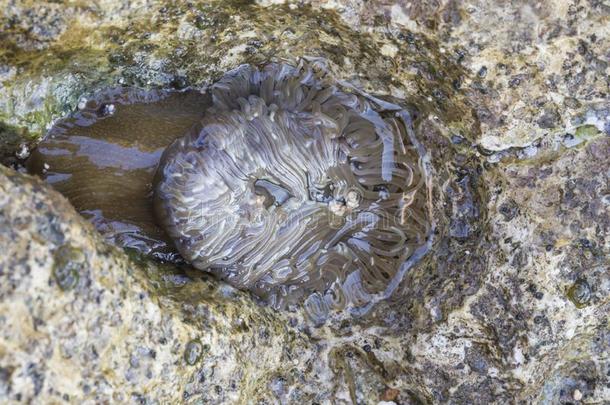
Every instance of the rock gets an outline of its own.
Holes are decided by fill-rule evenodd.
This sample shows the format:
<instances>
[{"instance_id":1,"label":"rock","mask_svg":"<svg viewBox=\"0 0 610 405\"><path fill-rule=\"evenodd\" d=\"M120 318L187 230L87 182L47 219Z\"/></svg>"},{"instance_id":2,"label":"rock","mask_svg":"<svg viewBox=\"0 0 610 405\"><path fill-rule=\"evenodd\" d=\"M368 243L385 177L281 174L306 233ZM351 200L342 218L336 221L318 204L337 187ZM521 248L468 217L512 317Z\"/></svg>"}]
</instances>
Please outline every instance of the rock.
<instances>
[{"instance_id":1,"label":"rock","mask_svg":"<svg viewBox=\"0 0 610 405\"><path fill-rule=\"evenodd\" d=\"M166 268L132 260L121 251L105 244L88 223L75 212L64 198L39 181L0 166L0 369L0 397L2 401L47 402L177 402L194 398L212 402L238 402L265 394L253 391L252 378L264 385L270 370L276 373L290 373L296 359L304 363L315 355L315 347L298 332L287 328L287 321L268 309L260 307L244 294L204 278L189 278Z\"/></svg>"},{"instance_id":2,"label":"rock","mask_svg":"<svg viewBox=\"0 0 610 405\"><path fill-rule=\"evenodd\" d=\"M431 204L438 224L433 251L409 271L390 299L381 302L362 318L346 314L314 329L298 310L279 313L257 303L249 296L198 273L160 264L107 245L62 197L36 180L0 165L0 402L79 402L376 403L496 403L519 402L532 403L607 402L610 398L608 376L610 274L608 270L610 215L607 181L610 121L607 97L607 6L601 2L512 4L497 0L462 3L449 0L404 3L345 0L290 2L158 2L113 0L83 5L72 2L45 2L27 7L0 0L0 162L21 171L22 160L53 121L78 107L78 103L100 88L118 85L177 88L207 85L235 65L306 56L325 57L333 74L373 94L407 100L412 105L418 137L428 151L433 175Z\"/></svg>"}]
</instances>

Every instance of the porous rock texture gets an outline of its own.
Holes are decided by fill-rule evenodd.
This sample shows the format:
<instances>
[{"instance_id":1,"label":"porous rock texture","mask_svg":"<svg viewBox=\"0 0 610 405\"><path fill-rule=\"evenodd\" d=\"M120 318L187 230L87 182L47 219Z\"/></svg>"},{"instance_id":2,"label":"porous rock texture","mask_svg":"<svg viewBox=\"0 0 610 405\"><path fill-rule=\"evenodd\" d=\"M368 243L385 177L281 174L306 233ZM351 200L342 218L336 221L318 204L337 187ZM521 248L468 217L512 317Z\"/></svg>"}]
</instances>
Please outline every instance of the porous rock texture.
<instances>
[{"instance_id":1,"label":"porous rock texture","mask_svg":"<svg viewBox=\"0 0 610 405\"><path fill-rule=\"evenodd\" d=\"M67 200L37 179L24 176L0 165L0 244L2 251L0 274L0 394L2 402L147 403L188 401L192 396L210 402L246 402L257 394L267 396L255 382L269 378L271 374L285 373L295 366L293 358L306 359L312 356L312 345L299 333L288 329L288 325L238 291L210 280L192 278L163 267L154 267L105 244L92 227L74 211Z\"/></svg>"},{"instance_id":2,"label":"porous rock texture","mask_svg":"<svg viewBox=\"0 0 610 405\"><path fill-rule=\"evenodd\" d=\"M86 3L0 0L0 160L0 211L0 402L273 403L602 403L610 401L610 265L609 110L608 98L610 6L604 1L373 1L349 0L290 2L107 1ZM407 100L418 108L417 132L434 166L433 192L439 232L432 252L412 269L393 298L376 306L366 318L345 316L313 328L299 312L274 312L248 296L200 274L157 264L107 245L58 193L22 173L22 160L54 120L69 112L96 89L112 85L179 88L207 85L238 64L291 59L302 56L325 57L332 73L372 94Z\"/></svg>"}]
</instances>

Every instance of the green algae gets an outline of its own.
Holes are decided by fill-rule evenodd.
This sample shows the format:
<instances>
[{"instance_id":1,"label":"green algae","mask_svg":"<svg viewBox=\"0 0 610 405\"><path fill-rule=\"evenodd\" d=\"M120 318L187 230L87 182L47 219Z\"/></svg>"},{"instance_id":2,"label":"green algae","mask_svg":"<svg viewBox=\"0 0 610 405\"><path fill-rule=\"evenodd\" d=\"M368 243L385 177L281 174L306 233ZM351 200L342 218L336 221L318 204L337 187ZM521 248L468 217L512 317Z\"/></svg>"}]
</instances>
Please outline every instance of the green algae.
<instances>
[{"instance_id":1,"label":"green algae","mask_svg":"<svg viewBox=\"0 0 610 405\"><path fill-rule=\"evenodd\" d=\"M566 294L569 300L579 309L585 308L589 303L591 299L591 289L589 285L586 280L582 279L578 279L568 289Z\"/></svg>"},{"instance_id":2,"label":"green algae","mask_svg":"<svg viewBox=\"0 0 610 405\"><path fill-rule=\"evenodd\" d=\"M587 140L593 138L599 134L600 132L598 128L594 125L582 125L577 128L575 132L576 137L581 140Z\"/></svg>"},{"instance_id":3,"label":"green algae","mask_svg":"<svg viewBox=\"0 0 610 405\"><path fill-rule=\"evenodd\" d=\"M51 122L77 107L79 98L107 85L117 84L144 87L180 87L186 85L202 86L211 83L227 70L241 63L261 64L273 59L293 59L299 56L321 56L330 60L343 78L357 78L365 91L391 93L390 87L409 82L414 85L413 93L437 113L442 113L459 131L470 138L473 134L472 118L460 105L448 100L459 93L451 84L465 75L461 68L447 61L433 41L418 35L408 42L402 34L392 38L374 33L356 32L345 26L335 12L316 10L309 6L294 8L284 5L263 8L249 1L209 2L192 4L184 0L133 11L142 13L125 25L117 25L113 22L101 20L95 25L75 19L68 21L65 31L44 49L22 50L15 42L5 41L0 45L0 64L17 69L17 78L3 82L5 96L0 96L0 119L16 127L27 129L34 137L39 138ZM41 83L46 91L32 104L27 89L32 83ZM397 59L381 55L381 44L390 42L398 48ZM28 105L28 109L10 107Z\"/></svg>"},{"instance_id":4,"label":"green algae","mask_svg":"<svg viewBox=\"0 0 610 405\"><path fill-rule=\"evenodd\" d=\"M209 351L209 346L203 345L199 339L191 339L186 345L184 353L184 360L188 365L192 366L198 363L202 358L204 351L206 351L206 346Z\"/></svg>"},{"instance_id":5,"label":"green algae","mask_svg":"<svg viewBox=\"0 0 610 405\"><path fill-rule=\"evenodd\" d=\"M55 253L54 258L55 262L52 273L55 281L61 290L66 291L74 289L78 284L81 274L84 270L86 265L86 258L84 252L80 249L70 245L63 245Z\"/></svg>"}]
</instances>

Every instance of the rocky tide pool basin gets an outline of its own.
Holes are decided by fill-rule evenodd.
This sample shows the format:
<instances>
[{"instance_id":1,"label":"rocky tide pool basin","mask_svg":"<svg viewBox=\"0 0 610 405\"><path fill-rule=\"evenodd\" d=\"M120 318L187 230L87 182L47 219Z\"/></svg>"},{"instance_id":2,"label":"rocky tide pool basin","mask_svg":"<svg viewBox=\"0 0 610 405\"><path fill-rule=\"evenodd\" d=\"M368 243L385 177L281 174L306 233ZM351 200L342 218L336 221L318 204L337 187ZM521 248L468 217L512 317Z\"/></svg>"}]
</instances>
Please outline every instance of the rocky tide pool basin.
<instances>
[{"instance_id":1,"label":"rocky tide pool basin","mask_svg":"<svg viewBox=\"0 0 610 405\"><path fill-rule=\"evenodd\" d=\"M65 2L0 2L0 195L0 402L237 403L602 403L609 400L609 219L608 162L610 157L608 87L608 7L602 4L417 3L377 3L372 7L349 1L272 4L277 2L109 2L87 5ZM421 143L420 157L425 159L431 247L388 288L383 284L366 310L351 302L316 321L299 305L278 308L197 270L163 250L164 239L155 219L132 211L128 200L152 205L153 184L141 183L134 169L153 176L161 145L146 142L148 132L170 137L156 139L166 145L200 119L210 102L205 93L229 71L243 65L293 64L300 58L325 61L325 69L348 95L375 97L379 114L381 102L407 110L415 142ZM267 177L256 183L262 209L288 210L296 191ZM127 94L165 100L160 94L173 94L164 105L144 103L139 111L106 102L98 106L99 94L120 99ZM321 199L342 219L359 208L346 194L320 192ZM103 123L80 135L69 130L93 114ZM101 203L101 212L113 214L101 228L92 213ZM247 117L258 104L251 98L238 109ZM109 151L91 140L97 133L116 148ZM96 175L116 174L115 162L125 178L123 183ZM378 157L380 179L384 179L385 143ZM66 167L76 181L65 188L61 175ZM386 233L375 237L385 245L399 239ZM143 233L122 226L135 218ZM375 173L358 168L369 184ZM112 229L124 238L109 238L105 230ZM25 167L47 181L27 175ZM332 111L314 104L312 111ZM153 239L157 245L134 243ZM64 126L59 139L50 137ZM209 116L206 125L218 125Z\"/></svg>"}]
</instances>

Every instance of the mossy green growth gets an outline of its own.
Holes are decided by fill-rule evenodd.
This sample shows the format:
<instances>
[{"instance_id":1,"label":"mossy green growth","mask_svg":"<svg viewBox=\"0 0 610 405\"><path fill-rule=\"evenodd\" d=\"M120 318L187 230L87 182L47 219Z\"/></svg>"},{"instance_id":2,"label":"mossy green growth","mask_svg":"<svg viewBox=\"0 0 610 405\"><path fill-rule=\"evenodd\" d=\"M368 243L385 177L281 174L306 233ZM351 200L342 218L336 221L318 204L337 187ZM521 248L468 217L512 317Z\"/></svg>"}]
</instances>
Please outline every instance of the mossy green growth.
<instances>
[{"instance_id":1,"label":"mossy green growth","mask_svg":"<svg viewBox=\"0 0 610 405\"><path fill-rule=\"evenodd\" d=\"M185 348L184 357L185 362L189 365L192 366L198 363L201 359L205 351L209 350L209 345L203 345L199 339L191 339L187 344Z\"/></svg>"},{"instance_id":2,"label":"mossy green growth","mask_svg":"<svg viewBox=\"0 0 610 405\"><path fill-rule=\"evenodd\" d=\"M577 138L583 140L587 140L594 137L600 132L596 126L594 125L582 125L577 128L575 134Z\"/></svg>"},{"instance_id":3,"label":"mossy green growth","mask_svg":"<svg viewBox=\"0 0 610 405\"><path fill-rule=\"evenodd\" d=\"M81 249L68 245L63 245L55 253L54 258L55 262L52 273L55 281L60 288L65 291L73 289L77 286L80 276L84 269L86 264L86 259L85 255Z\"/></svg>"},{"instance_id":4,"label":"mossy green growth","mask_svg":"<svg viewBox=\"0 0 610 405\"><path fill-rule=\"evenodd\" d=\"M23 128L12 126L0 121L0 163L4 163L6 159L15 155L15 154L23 143L30 143L32 141L27 130Z\"/></svg>"},{"instance_id":5,"label":"mossy green growth","mask_svg":"<svg viewBox=\"0 0 610 405\"><path fill-rule=\"evenodd\" d=\"M567 292L567 296L572 303L579 309L586 307L589 303L591 298L591 289L587 281L583 279L578 279L570 286Z\"/></svg>"}]
</instances>

